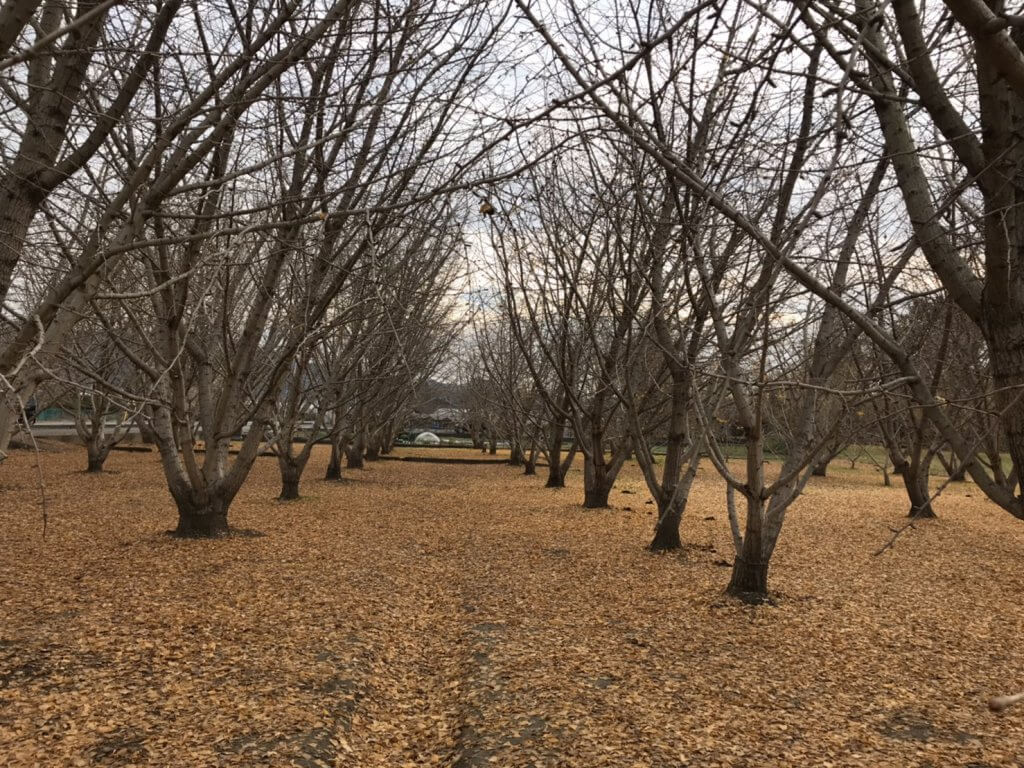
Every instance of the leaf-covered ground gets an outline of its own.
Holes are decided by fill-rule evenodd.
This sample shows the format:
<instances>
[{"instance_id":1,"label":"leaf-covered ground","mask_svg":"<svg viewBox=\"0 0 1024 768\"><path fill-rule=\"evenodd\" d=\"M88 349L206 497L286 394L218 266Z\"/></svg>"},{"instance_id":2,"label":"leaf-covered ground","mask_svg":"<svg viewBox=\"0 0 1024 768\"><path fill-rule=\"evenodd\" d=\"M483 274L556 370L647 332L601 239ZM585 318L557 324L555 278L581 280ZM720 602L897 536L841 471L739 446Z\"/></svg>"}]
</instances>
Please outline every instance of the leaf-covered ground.
<instances>
[{"instance_id":1,"label":"leaf-covered ground","mask_svg":"<svg viewBox=\"0 0 1024 768\"><path fill-rule=\"evenodd\" d=\"M722 597L731 553L720 482L704 474L692 494L684 526L688 550L679 557L645 553L653 516L639 473L629 466L608 511L582 510L579 471L557 492L509 467L377 462L340 484L319 481L327 456L317 449L299 502L277 503L277 462L261 458L230 516L235 527L261 532L217 541L181 541L165 535L175 516L154 455L115 453L101 476L82 475L80 451L43 455L50 516L48 540L42 541L32 455L20 451L0 469L0 759L4 766L124 765L173 766L877 766L1024 765L1024 709L994 717L984 707L988 695L1024 690L1024 529L965 483L949 489L937 506L942 519L919 524L879 558L873 556L906 509L902 490L883 488L876 472L834 468L830 479L816 479L791 512L771 575L778 606L748 607Z\"/></svg>"}]
</instances>

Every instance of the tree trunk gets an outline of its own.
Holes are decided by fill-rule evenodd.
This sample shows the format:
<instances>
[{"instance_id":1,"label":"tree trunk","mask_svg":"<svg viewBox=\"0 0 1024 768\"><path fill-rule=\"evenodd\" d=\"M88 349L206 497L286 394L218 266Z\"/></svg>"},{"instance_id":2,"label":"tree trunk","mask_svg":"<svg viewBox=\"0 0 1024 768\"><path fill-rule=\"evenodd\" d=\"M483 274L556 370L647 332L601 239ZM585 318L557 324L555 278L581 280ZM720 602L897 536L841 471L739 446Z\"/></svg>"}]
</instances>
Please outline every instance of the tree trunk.
<instances>
[{"instance_id":1,"label":"tree trunk","mask_svg":"<svg viewBox=\"0 0 1024 768\"><path fill-rule=\"evenodd\" d=\"M564 474L562 470L562 459L561 455L562 441L562 430L558 429L556 433L556 439L553 440L548 452L549 466L548 476L545 487L550 488L563 488L565 484L564 481Z\"/></svg>"},{"instance_id":2,"label":"tree trunk","mask_svg":"<svg viewBox=\"0 0 1024 768\"><path fill-rule=\"evenodd\" d=\"M90 447L88 451L87 466L86 473L101 473L103 470L104 464L108 454L104 452L97 453Z\"/></svg>"},{"instance_id":3,"label":"tree trunk","mask_svg":"<svg viewBox=\"0 0 1024 768\"><path fill-rule=\"evenodd\" d=\"M682 512L682 507L678 504L672 504L670 509L663 509L663 505L659 504L659 518L655 528L655 534L649 548L653 551L658 552L677 550L683 548L680 536L680 527Z\"/></svg>"},{"instance_id":4,"label":"tree trunk","mask_svg":"<svg viewBox=\"0 0 1024 768\"><path fill-rule=\"evenodd\" d=\"M584 508L605 508L609 506L608 498L615 481L617 472L616 468L606 463L604 453L593 453L584 457ZM596 451L603 451L602 441L594 440Z\"/></svg>"},{"instance_id":5,"label":"tree trunk","mask_svg":"<svg viewBox=\"0 0 1024 768\"><path fill-rule=\"evenodd\" d=\"M512 466L521 466L524 464L525 460L522 448L518 442L513 442L510 449L510 453L509 464Z\"/></svg>"},{"instance_id":6,"label":"tree trunk","mask_svg":"<svg viewBox=\"0 0 1024 768\"><path fill-rule=\"evenodd\" d=\"M765 545L772 545L771 541L765 538L766 517L763 499L747 496L747 517L742 545L739 552L735 557L731 578L727 589L727 593L748 603L764 603L768 598L768 569L772 551L765 551ZM748 452L748 462L761 460L760 451Z\"/></svg>"},{"instance_id":7,"label":"tree trunk","mask_svg":"<svg viewBox=\"0 0 1024 768\"><path fill-rule=\"evenodd\" d=\"M827 477L827 470L830 463L830 458L823 461L815 463L812 468L812 476L821 477Z\"/></svg>"},{"instance_id":8,"label":"tree trunk","mask_svg":"<svg viewBox=\"0 0 1024 768\"><path fill-rule=\"evenodd\" d=\"M755 603L764 602L768 595L768 571L769 563L756 559L748 560L745 553L745 557L736 557L733 567L731 580L727 588L727 593L745 601Z\"/></svg>"},{"instance_id":9,"label":"tree trunk","mask_svg":"<svg viewBox=\"0 0 1024 768\"><path fill-rule=\"evenodd\" d=\"M496 455L497 451L497 437L492 437L489 443L488 452L491 455Z\"/></svg>"},{"instance_id":10,"label":"tree trunk","mask_svg":"<svg viewBox=\"0 0 1024 768\"><path fill-rule=\"evenodd\" d=\"M285 455L280 455L278 460L281 477L282 490L278 498L282 501L296 500L300 498L299 489L301 477L305 465L300 454L298 460Z\"/></svg>"},{"instance_id":11,"label":"tree trunk","mask_svg":"<svg viewBox=\"0 0 1024 768\"><path fill-rule=\"evenodd\" d=\"M228 502L216 499L203 506L178 503L179 517L177 528L174 532L176 536L191 538L208 538L226 535L229 531L227 519Z\"/></svg>"},{"instance_id":12,"label":"tree trunk","mask_svg":"<svg viewBox=\"0 0 1024 768\"><path fill-rule=\"evenodd\" d=\"M380 445L375 441L371 441L367 446L365 454L365 459L368 461L377 461L380 457Z\"/></svg>"},{"instance_id":13,"label":"tree trunk","mask_svg":"<svg viewBox=\"0 0 1024 768\"><path fill-rule=\"evenodd\" d=\"M909 473L905 473L903 477L910 503L910 509L907 517L920 518L935 518L936 514L931 506L928 485L927 474L923 477L914 477Z\"/></svg>"},{"instance_id":14,"label":"tree trunk","mask_svg":"<svg viewBox=\"0 0 1024 768\"><path fill-rule=\"evenodd\" d=\"M917 518L932 518L936 517L930 502L928 468L923 463L916 460L910 461L903 460L894 463L894 472L902 477L910 503L908 517Z\"/></svg>"},{"instance_id":15,"label":"tree trunk","mask_svg":"<svg viewBox=\"0 0 1024 768\"><path fill-rule=\"evenodd\" d=\"M695 453L686 470L680 475L678 483L675 488L663 487L657 500L659 515L655 528L655 534L650 546L651 551L664 551L682 549L680 531L681 519L686 506L699 461ZM666 465L671 461L677 461L681 457L666 455Z\"/></svg>"},{"instance_id":16,"label":"tree trunk","mask_svg":"<svg viewBox=\"0 0 1024 768\"><path fill-rule=\"evenodd\" d=\"M342 479L341 470L341 452L340 447L337 442L332 441L331 446L331 453L325 474L324 479L328 481Z\"/></svg>"},{"instance_id":17,"label":"tree trunk","mask_svg":"<svg viewBox=\"0 0 1024 768\"><path fill-rule=\"evenodd\" d=\"M364 461L363 452L360 445L351 445L346 448L346 467L350 469L360 469L364 468Z\"/></svg>"},{"instance_id":18,"label":"tree trunk","mask_svg":"<svg viewBox=\"0 0 1024 768\"><path fill-rule=\"evenodd\" d=\"M561 466L559 461L552 461L549 465L548 477L544 487L551 488L564 488L565 484L564 477L561 470Z\"/></svg>"},{"instance_id":19,"label":"tree trunk","mask_svg":"<svg viewBox=\"0 0 1024 768\"><path fill-rule=\"evenodd\" d=\"M282 489L278 498L282 501L296 500L300 498L299 487L300 482L298 477L282 477Z\"/></svg>"},{"instance_id":20,"label":"tree trunk","mask_svg":"<svg viewBox=\"0 0 1024 768\"><path fill-rule=\"evenodd\" d=\"M535 476L536 474L536 468L537 452L535 448L532 447L524 463L524 475Z\"/></svg>"},{"instance_id":21,"label":"tree trunk","mask_svg":"<svg viewBox=\"0 0 1024 768\"><path fill-rule=\"evenodd\" d=\"M940 451L935 455L946 472L951 482L965 482L966 468L962 465L958 466L959 463L955 454L951 452L948 461L944 454Z\"/></svg>"},{"instance_id":22,"label":"tree trunk","mask_svg":"<svg viewBox=\"0 0 1024 768\"><path fill-rule=\"evenodd\" d=\"M602 484L600 484L585 489L584 507L589 509L608 508L608 500L611 488Z\"/></svg>"}]
</instances>

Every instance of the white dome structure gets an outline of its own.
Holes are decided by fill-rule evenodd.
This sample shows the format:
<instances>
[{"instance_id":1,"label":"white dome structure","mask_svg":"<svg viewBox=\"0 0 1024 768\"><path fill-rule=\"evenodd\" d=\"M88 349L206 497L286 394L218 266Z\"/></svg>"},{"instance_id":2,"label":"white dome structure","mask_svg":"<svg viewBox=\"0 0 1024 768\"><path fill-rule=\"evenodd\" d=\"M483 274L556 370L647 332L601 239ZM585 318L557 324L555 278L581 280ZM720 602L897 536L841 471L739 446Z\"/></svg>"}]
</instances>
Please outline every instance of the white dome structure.
<instances>
[{"instance_id":1,"label":"white dome structure","mask_svg":"<svg viewBox=\"0 0 1024 768\"><path fill-rule=\"evenodd\" d=\"M431 432L423 432L416 436L413 442L417 445L439 445L441 442L440 438L435 434Z\"/></svg>"}]
</instances>

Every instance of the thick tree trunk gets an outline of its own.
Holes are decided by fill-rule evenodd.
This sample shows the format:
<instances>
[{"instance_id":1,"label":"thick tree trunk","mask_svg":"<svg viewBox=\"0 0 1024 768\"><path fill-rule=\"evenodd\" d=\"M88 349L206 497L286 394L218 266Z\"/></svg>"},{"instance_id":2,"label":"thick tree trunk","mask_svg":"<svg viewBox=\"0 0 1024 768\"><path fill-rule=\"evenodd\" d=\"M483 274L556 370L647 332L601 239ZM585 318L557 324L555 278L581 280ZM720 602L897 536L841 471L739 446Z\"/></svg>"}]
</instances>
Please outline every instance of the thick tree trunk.
<instances>
[{"instance_id":1,"label":"thick tree trunk","mask_svg":"<svg viewBox=\"0 0 1024 768\"><path fill-rule=\"evenodd\" d=\"M830 458L814 464L812 468L812 475L819 477L826 477L829 464L830 464Z\"/></svg>"},{"instance_id":2,"label":"thick tree trunk","mask_svg":"<svg viewBox=\"0 0 1024 768\"><path fill-rule=\"evenodd\" d=\"M106 453L95 453L91 448L88 452L87 465L86 473L101 473L103 470L104 464L108 454Z\"/></svg>"},{"instance_id":3,"label":"thick tree trunk","mask_svg":"<svg viewBox=\"0 0 1024 768\"><path fill-rule=\"evenodd\" d=\"M549 467L548 477L544 487L551 488L564 488L565 486L564 477L561 471L560 462L552 461Z\"/></svg>"},{"instance_id":4,"label":"thick tree trunk","mask_svg":"<svg viewBox=\"0 0 1024 768\"><path fill-rule=\"evenodd\" d=\"M681 549L682 545L680 534L680 526L682 514L682 507L678 504L672 504L670 508L666 510L663 505L659 504L659 518L655 528L655 534L649 548L653 551L669 551Z\"/></svg>"},{"instance_id":5,"label":"thick tree trunk","mask_svg":"<svg viewBox=\"0 0 1024 768\"><path fill-rule=\"evenodd\" d=\"M497 451L497 438L495 437L490 440L488 448L488 453L491 455L496 455Z\"/></svg>"},{"instance_id":6,"label":"thick tree trunk","mask_svg":"<svg viewBox=\"0 0 1024 768\"><path fill-rule=\"evenodd\" d=\"M300 481L298 477L290 476L282 476L282 489L278 499L282 501L295 500L300 499L299 488Z\"/></svg>"},{"instance_id":7,"label":"thick tree trunk","mask_svg":"<svg viewBox=\"0 0 1024 768\"><path fill-rule=\"evenodd\" d=\"M278 498L282 501L296 500L300 498L300 481L308 461L310 447L308 443L298 455L292 456L283 454L278 456L278 461L281 477L282 489Z\"/></svg>"},{"instance_id":8,"label":"thick tree trunk","mask_svg":"<svg viewBox=\"0 0 1024 768\"><path fill-rule=\"evenodd\" d=\"M202 506L178 503L179 517L178 524L175 534L180 537L197 538L206 538L226 535L229 531L227 519L228 504L218 499Z\"/></svg>"},{"instance_id":9,"label":"thick tree trunk","mask_svg":"<svg viewBox=\"0 0 1024 768\"><path fill-rule=\"evenodd\" d=\"M584 507L590 509L607 508L609 505L608 500L611 488L602 484L591 487L585 489L584 498Z\"/></svg>"},{"instance_id":10,"label":"thick tree trunk","mask_svg":"<svg viewBox=\"0 0 1024 768\"><path fill-rule=\"evenodd\" d=\"M366 448L365 457L366 461L377 461L380 457L380 445L375 441L371 441Z\"/></svg>"},{"instance_id":11,"label":"thick tree trunk","mask_svg":"<svg viewBox=\"0 0 1024 768\"><path fill-rule=\"evenodd\" d=\"M745 556L736 558L733 567L732 576L727 589L727 593L749 602L763 602L768 596L768 571L769 563L760 561L756 559L748 560Z\"/></svg>"}]
</instances>

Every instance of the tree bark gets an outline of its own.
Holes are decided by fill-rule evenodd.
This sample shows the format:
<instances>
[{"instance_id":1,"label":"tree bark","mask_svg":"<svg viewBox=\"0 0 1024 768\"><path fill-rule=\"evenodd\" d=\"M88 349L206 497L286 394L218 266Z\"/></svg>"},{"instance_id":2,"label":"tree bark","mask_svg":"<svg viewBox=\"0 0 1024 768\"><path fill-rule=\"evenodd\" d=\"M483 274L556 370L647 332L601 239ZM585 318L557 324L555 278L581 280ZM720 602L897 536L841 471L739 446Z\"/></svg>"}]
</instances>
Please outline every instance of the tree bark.
<instances>
[{"instance_id":1,"label":"tree bark","mask_svg":"<svg viewBox=\"0 0 1024 768\"><path fill-rule=\"evenodd\" d=\"M364 468L364 457L362 445L358 442L348 445L345 451L346 457L346 467L350 469L360 469Z\"/></svg>"},{"instance_id":2,"label":"tree bark","mask_svg":"<svg viewBox=\"0 0 1024 768\"><path fill-rule=\"evenodd\" d=\"M826 477L829 464L831 459L816 463L812 466L812 475L818 477Z\"/></svg>"},{"instance_id":3,"label":"tree bark","mask_svg":"<svg viewBox=\"0 0 1024 768\"><path fill-rule=\"evenodd\" d=\"M310 454L311 447L308 442L303 450L297 455L291 455L283 453L278 455L278 461L281 477L282 489L278 498L282 501L295 500L300 498L300 482ZM283 449L280 445L278 450L288 450L290 442Z\"/></svg>"},{"instance_id":4,"label":"tree bark","mask_svg":"<svg viewBox=\"0 0 1024 768\"><path fill-rule=\"evenodd\" d=\"M512 466L521 466L524 464L525 460L521 445L517 442L513 442L510 449L510 455L509 464Z\"/></svg>"},{"instance_id":5,"label":"tree bark","mask_svg":"<svg viewBox=\"0 0 1024 768\"><path fill-rule=\"evenodd\" d=\"M744 557L735 557L731 579L727 589L727 593L748 602L757 603L764 602L768 595L768 571L769 563L760 561L756 559L749 560Z\"/></svg>"},{"instance_id":6,"label":"tree bark","mask_svg":"<svg viewBox=\"0 0 1024 768\"><path fill-rule=\"evenodd\" d=\"M584 507L589 509L608 508L608 500L611 488L604 485L596 485L585 489L584 498Z\"/></svg>"},{"instance_id":7,"label":"tree bark","mask_svg":"<svg viewBox=\"0 0 1024 768\"><path fill-rule=\"evenodd\" d=\"M342 480L341 469L341 451L337 442L332 441L331 448L331 453L325 474L324 480Z\"/></svg>"},{"instance_id":8,"label":"tree bark","mask_svg":"<svg viewBox=\"0 0 1024 768\"><path fill-rule=\"evenodd\" d=\"M278 499L282 501L295 500L300 499L299 488L300 479L296 476L282 476L282 489Z\"/></svg>"},{"instance_id":9,"label":"tree bark","mask_svg":"<svg viewBox=\"0 0 1024 768\"><path fill-rule=\"evenodd\" d=\"M1020 400L1019 388L1024 379L1024 322L1017 316L1012 319L1008 317L995 317L990 319L990 344L992 365L993 385L997 393L996 402L1003 414L1001 420L1008 450L1013 460L1013 466L1024 471L1024 404Z\"/></svg>"},{"instance_id":10,"label":"tree bark","mask_svg":"<svg viewBox=\"0 0 1024 768\"><path fill-rule=\"evenodd\" d=\"M902 475L910 503L908 517L917 518L936 518L935 513L930 502L930 495L928 489L928 483L927 472L912 472L908 470Z\"/></svg>"},{"instance_id":11,"label":"tree bark","mask_svg":"<svg viewBox=\"0 0 1024 768\"><path fill-rule=\"evenodd\" d=\"M657 552L671 551L681 549L682 545L680 534L680 528L682 513L682 506L678 504L672 504L668 510L659 510L659 519L656 525L654 537L649 547L650 550Z\"/></svg>"},{"instance_id":12,"label":"tree bark","mask_svg":"<svg viewBox=\"0 0 1024 768\"><path fill-rule=\"evenodd\" d=\"M544 487L551 488L563 488L565 484L564 481L564 474L562 468L562 458L561 454L563 429L556 429L555 434L548 452L549 468L548 477Z\"/></svg>"},{"instance_id":13,"label":"tree bark","mask_svg":"<svg viewBox=\"0 0 1024 768\"><path fill-rule=\"evenodd\" d=\"M524 465L524 475L534 476L537 474L536 469L537 451L535 446L532 447L525 460Z\"/></svg>"},{"instance_id":14,"label":"tree bark","mask_svg":"<svg viewBox=\"0 0 1024 768\"><path fill-rule=\"evenodd\" d=\"M174 532L176 536L190 538L209 538L227 535L229 531L227 519L228 502L219 499L215 499L204 505L196 505L178 502L179 518L177 528Z\"/></svg>"},{"instance_id":15,"label":"tree bark","mask_svg":"<svg viewBox=\"0 0 1024 768\"><path fill-rule=\"evenodd\" d=\"M564 478L559 461L550 461L549 468L548 477L544 487L551 488L564 488L565 486Z\"/></svg>"},{"instance_id":16,"label":"tree bark","mask_svg":"<svg viewBox=\"0 0 1024 768\"><path fill-rule=\"evenodd\" d=\"M663 486L657 497L657 501L659 517L655 527L655 534L649 548L653 551L662 551L677 550L682 548L680 529L682 517L686 507L690 490L694 481L699 460L695 452L686 469L681 474L675 487ZM666 465L671 461L680 461L681 456L670 457L666 455Z\"/></svg>"},{"instance_id":17,"label":"tree bark","mask_svg":"<svg viewBox=\"0 0 1024 768\"><path fill-rule=\"evenodd\" d=\"M904 460L895 465L894 471L902 477L910 504L908 517L917 518L935 518L936 516L930 502L928 468L923 462Z\"/></svg>"},{"instance_id":18,"label":"tree bark","mask_svg":"<svg viewBox=\"0 0 1024 768\"><path fill-rule=\"evenodd\" d=\"M105 450L101 447L90 445L87 448L87 464L86 473L102 473L106 458L109 456L109 448Z\"/></svg>"}]
</instances>

